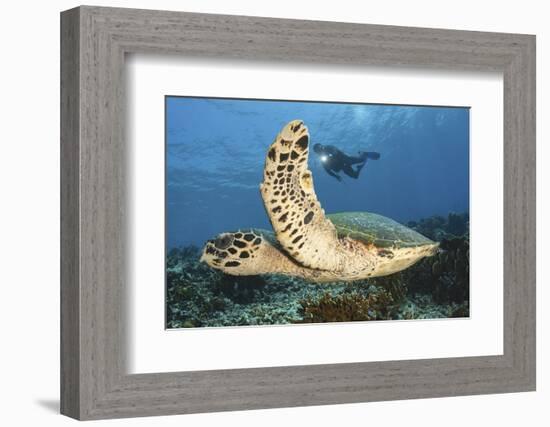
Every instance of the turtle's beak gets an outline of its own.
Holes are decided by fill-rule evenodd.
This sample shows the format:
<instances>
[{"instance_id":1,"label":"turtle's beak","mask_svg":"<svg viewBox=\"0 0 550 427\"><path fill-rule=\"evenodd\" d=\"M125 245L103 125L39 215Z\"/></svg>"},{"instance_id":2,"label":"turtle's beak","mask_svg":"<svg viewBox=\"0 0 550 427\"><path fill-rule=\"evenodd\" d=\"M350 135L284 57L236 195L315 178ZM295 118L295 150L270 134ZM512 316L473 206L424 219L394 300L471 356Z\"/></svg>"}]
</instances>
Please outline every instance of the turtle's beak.
<instances>
[{"instance_id":1,"label":"turtle's beak","mask_svg":"<svg viewBox=\"0 0 550 427\"><path fill-rule=\"evenodd\" d=\"M431 249L429 254L428 255L428 256L432 256L437 255L440 253L446 252L445 250L440 247L440 243L439 242L435 242L435 243Z\"/></svg>"}]
</instances>

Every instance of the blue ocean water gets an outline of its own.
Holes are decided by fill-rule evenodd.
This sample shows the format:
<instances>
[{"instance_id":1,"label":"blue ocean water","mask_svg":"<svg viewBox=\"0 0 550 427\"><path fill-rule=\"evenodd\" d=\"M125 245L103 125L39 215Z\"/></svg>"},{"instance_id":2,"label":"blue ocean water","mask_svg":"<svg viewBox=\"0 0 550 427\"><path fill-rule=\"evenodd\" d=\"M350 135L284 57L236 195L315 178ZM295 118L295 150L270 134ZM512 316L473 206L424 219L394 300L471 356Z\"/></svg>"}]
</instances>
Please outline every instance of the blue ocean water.
<instances>
[{"instance_id":1,"label":"blue ocean water","mask_svg":"<svg viewBox=\"0 0 550 427\"><path fill-rule=\"evenodd\" d=\"M326 212L367 211L378 213L402 222L437 215L447 216L449 212L469 212L469 108L300 102L178 97L168 96L166 101L166 236L168 248L191 245L202 246L204 242L222 232L252 227L271 229L259 191L267 149L284 125L293 119L302 119L309 129L311 144L333 145L351 157L362 151L375 151L381 154L380 160L369 160L356 181L340 173L343 178L341 183L325 172L317 155L310 149L309 167L313 174L316 194Z\"/></svg>"}]
</instances>

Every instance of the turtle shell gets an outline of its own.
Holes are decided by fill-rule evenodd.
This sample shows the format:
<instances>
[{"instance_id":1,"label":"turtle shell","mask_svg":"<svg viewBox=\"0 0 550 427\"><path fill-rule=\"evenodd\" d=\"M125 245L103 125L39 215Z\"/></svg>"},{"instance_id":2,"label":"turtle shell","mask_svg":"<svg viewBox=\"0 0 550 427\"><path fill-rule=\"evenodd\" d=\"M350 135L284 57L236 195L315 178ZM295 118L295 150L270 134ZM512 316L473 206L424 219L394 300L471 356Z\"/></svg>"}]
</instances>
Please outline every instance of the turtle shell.
<instances>
[{"instance_id":1,"label":"turtle shell","mask_svg":"<svg viewBox=\"0 0 550 427\"><path fill-rule=\"evenodd\" d=\"M436 243L421 234L389 218L374 213L364 212L344 212L342 213L330 214L326 216L336 227L339 237L349 237L367 244L372 244L377 247L382 248L395 248L416 247L426 245L432 245Z\"/></svg>"}]
</instances>

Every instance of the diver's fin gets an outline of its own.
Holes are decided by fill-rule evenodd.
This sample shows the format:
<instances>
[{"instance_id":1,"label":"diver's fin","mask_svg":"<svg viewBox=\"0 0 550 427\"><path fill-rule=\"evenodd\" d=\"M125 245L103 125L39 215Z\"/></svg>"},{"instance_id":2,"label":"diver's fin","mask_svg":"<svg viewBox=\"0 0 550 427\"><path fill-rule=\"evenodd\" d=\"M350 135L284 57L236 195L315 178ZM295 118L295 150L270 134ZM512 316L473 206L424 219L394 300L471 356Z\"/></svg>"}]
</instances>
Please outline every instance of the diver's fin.
<instances>
[{"instance_id":1,"label":"diver's fin","mask_svg":"<svg viewBox=\"0 0 550 427\"><path fill-rule=\"evenodd\" d=\"M380 153L376 152L363 152L362 155L366 159L378 160L380 157Z\"/></svg>"}]
</instances>

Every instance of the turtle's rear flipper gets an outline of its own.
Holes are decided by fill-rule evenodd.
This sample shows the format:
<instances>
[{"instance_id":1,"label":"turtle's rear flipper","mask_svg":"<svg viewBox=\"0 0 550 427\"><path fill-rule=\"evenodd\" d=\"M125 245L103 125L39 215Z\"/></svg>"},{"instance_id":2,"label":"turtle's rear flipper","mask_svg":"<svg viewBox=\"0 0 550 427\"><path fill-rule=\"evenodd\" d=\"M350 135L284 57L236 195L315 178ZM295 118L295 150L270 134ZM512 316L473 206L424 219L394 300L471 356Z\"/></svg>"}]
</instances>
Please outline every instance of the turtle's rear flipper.
<instances>
[{"instance_id":1,"label":"turtle's rear flipper","mask_svg":"<svg viewBox=\"0 0 550 427\"><path fill-rule=\"evenodd\" d=\"M268 150L264 170L264 179L260 187L263 200L278 241L287 253L304 266L321 270L339 271L344 263L335 227L326 217L314 191L312 173L307 167L309 138L308 130L301 120L296 120L289 123L284 127Z\"/></svg>"}]
</instances>

